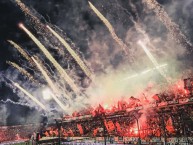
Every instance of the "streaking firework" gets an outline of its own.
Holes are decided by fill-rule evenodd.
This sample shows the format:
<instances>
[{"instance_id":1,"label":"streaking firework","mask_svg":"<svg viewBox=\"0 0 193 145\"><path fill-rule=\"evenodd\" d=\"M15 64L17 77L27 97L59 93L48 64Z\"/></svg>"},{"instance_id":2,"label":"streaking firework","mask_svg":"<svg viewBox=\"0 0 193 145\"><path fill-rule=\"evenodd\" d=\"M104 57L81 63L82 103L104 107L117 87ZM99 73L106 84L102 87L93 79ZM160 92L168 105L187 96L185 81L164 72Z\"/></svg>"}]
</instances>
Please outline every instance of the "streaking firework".
<instances>
[{"instance_id":1,"label":"streaking firework","mask_svg":"<svg viewBox=\"0 0 193 145\"><path fill-rule=\"evenodd\" d=\"M171 18L168 15L162 6L155 0L144 0L143 2L147 4L148 7L154 11L156 15L165 26L168 30L175 41L183 46L188 49L193 48L192 44L191 43L181 31L179 27L176 23L172 22Z\"/></svg>"},{"instance_id":2,"label":"streaking firework","mask_svg":"<svg viewBox=\"0 0 193 145\"><path fill-rule=\"evenodd\" d=\"M14 86L15 86L26 95L38 105L43 109L46 111L47 111L46 107L32 95L26 90L23 88L17 83L14 83L13 81Z\"/></svg>"},{"instance_id":3,"label":"streaking firework","mask_svg":"<svg viewBox=\"0 0 193 145\"><path fill-rule=\"evenodd\" d=\"M46 67L42 60L38 57L37 56L33 56L40 65L42 66L43 70L47 73L50 78L52 77L51 73L50 72ZM38 66L34 63L33 59L32 62L33 62L35 66ZM39 70L39 69L38 68L38 70Z\"/></svg>"},{"instance_id":4,"label":"streaking firework","mask_svg":"<svg viewBox=\"0 0 193 145\"><path fill-rule=\"evenodd\" d=\"M80 94L79 88L76 86L74 82L66 72L60 65L53 57L50 53L44 46L30 31L22 24L19 25L21 29L25 31L26 33L34 42L45 55L55 67L60 74L63 78L69 85L76 94Z\"/></svg>"},{"instance_id":5,"label":"streaking firework","mask_svg":"<svg viewBox=\"0 0 193 145\"><path fill-rule=\"evenodd\" d=\"M148 69L140 73L135 74L125 78L124 81L125 79L125 81L130 79L135 78L141 75L144 75L152 71L159 69L161 69L167 66L169 64L162 64L164 65L160 65L154 68L150 69Z\"/></svg>"},{"instance_id":6,"label":"streaking firework","mask_svg":"<svg viewBox=\"0 0 193 145\"><path fill-rule=\"evenodd\" d=\"M82 59L81 61L81 59L76 53L64 39L58 34L50 27L47 25L47 27L54 36L64 45L64 48L65 46L67 50L75 60L87 76L88 77L92 80L93 80L93 75L89 69L84 63Z\"/></svg>"},{"instance_id":7,"label":"streaking firework","mask_svg":"<svg viewBox=\"0 0 193 145\"><path fill-rule=\"evenodd\" d=\"M66 109L64 105L62 103L56 96L59 96L60 92L59 94L59 91L54 84L50 78L38 62L32 57L33 62L34 61L38 68L41 72L43 76L44 76L50 87L53 91L55 95L51 95L58 105L65 111Z\"/></svg>"},{"instance_id":8,"label":"streaking firework","mask_svg":"<svg viewBox=\"0 0 193 145\"><path fill-rule=\"evenodd\" d=\"M110 23L102 14L101 12L100 14L100 12L90 1L89 4L91 8L95 13L103 22L108 29L111 34L113 39L118 43L125 53L126 55L128 50L129 49L125 43L119 38L115 32L114 28L113 27Z\"/></svg>"},{"instance_id":9,"label":"streaking firework","mask_svg":"<svg viewBox=\"0 0 193 145\"><path fill-rule=\"evenodd\" d=\"M56 85L58 84L54 84L51 78L51 74L47 69L43 63L40 59L39 57L38 59L38 57L34 55L32 61L33 59L33 61L37 67L38 69L41 73L42 75L43 73L44 79L46 75L46 79L47 78L49 79L45 81L50 82L51 82L50 88L51 86L52 88L52 89L55 93L56 94L58 95L56 96L62 96L60 95L65 93L64 92L64 90L62 90L62 93L59 92L61 92L58 86ZM69 96L65 94L65 97L69 99L71 98Z\"/></svg>"},{"instance_id":10,"label":"streaking firework","mask_svg":"<svg viewBox=\"0 0 193 145\"><path fill-rule=\"evenodd\" d=\"M34 15L33 14L28 7L27 8L25 4L20 1L22 0L15 0L16 3L24 13L26 16L30 16L31 21L35 24L37 25L35 26L39 28L37 29L43 29L44 27L44 26L36 16Z\"/></svg>"},{"instance_id":11,"label":"streaking firework","mask_svg":"<svg viewBox=\"0 0 193 145\"><path fill-rule=\"evenodd\" d=\"M7 61L7 63L15 68L24 75L31 81L35 83L38 83L38 81L34 79L34 77L28 72L23 68L21 67L17 64L13 62Z\"/></svg>"},{"instance_id":12,"label":"streaking firework","mask_svg":"<svg viewBox=\"0 0 193 145\"><path fill-rule=\"evenodd\" d=\"M23 48L11 40L8 40L9 43L16 48L25 59L33 66L34 65L30 57L23 49Z\"/></svg>"},{"instance_id":13,"label":"streaking firework","mask_svg":"<svg viewBox=\"0 0 193 145\"><path fill-rule=\"evenodd\" d=\"M143 49L144 50L146 54L152 62L153 64L161 75L166 79L167 82L168 80L165 73L158 67L159 65L157 61L153 56L146 46L143 42L139 40L138 43Z\"/></svg>"}]
</instances>

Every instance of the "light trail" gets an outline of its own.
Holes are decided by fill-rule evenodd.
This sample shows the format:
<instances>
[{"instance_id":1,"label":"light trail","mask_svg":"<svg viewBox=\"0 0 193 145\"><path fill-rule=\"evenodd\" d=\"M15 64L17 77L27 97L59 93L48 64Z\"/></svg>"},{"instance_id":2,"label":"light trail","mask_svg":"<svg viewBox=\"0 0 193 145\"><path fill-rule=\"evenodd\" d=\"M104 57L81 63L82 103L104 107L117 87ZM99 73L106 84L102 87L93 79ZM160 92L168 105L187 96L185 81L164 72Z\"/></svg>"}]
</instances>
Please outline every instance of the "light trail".
<instances>
[{"instance_id":1,"label":"light trail","mask_svg":"<svg viewBox=\"0 0 193 145\"><path fill-rule=\"evenodd\" d=\"M166 80L167 82L168 80L164 72L160 69L159 69L158 65L159 66L158 62L156 60L150 52L144 43L140 40L136 43L142 47L146 54L154 65L155 67L158 71Z\"/></svg>"},{"instance_id":2,"label":"light trail","mask_svg":"<svg viewBox=\"0 0 193 145\"><path fill-rule=\"evenodd\" d=\"M178 25L174 22L172 20L161 5L155 0L145 0L143 1L146 5L147 4L148 7L154 11L156 15L165 26L168 30L172 37L175 41L183 46L188 49L193 48L193 47L191 43L181 31Z\"/></svg>"},{"instance_id":3,"label":"light trail","mask_svg":"<svg viewBox=\"0 0 193 145\"><path fill-rule=\"evenodd\" d=\"M60 74L63 79L68 83L71 88L76 94L80 94L80 91L73 81L70 77L66 72L60 65L53 57L50 53L44 46L30 31L22 24L20 24L19 27L26 32L26 33L34 42L45 55L55 67Z\"/></svg>"},{"instance_id":4,"label":"light trail","mask_svg":"<svg viewBox=\"0 0 193 145\"><path fill-rule=\"evenodd\" d=\"M20 90L32 100L37 104L43 109L46 111L47 111L46 107L32 95L26 90L23 88L17 83L13 82L14 86L15 86Z\"/></svg>"},{"instance_id":5,"label":"light trail","mask_svg":"<svg viewBox=\"0 0 193 145\"><path fill-rule=\"evenodd\" d=\"M113 39L119 44L125 53L126 55L127 53L128 47L127 46L117 35L115 32L114 28L113 27L110 23L102 14L101 12L100 14L100 12L90 1L88 2L91 8L94 12L102 21L108 29L111 34Z\"/></svg>"},{"instance_id":6,"label":"light trail","mask_svg":"<svg viewBox=\"0 0 193 145\"><path fill-rule=\"evenodd\" d=\"M47 74L50 78L51 77L53 76L51 74L43 63L41 59L36 56L33 56L37 62L41 65L43 69ZM33 60L33 62L35 65L36 66L37 66L34 62Z\"/></svg>"},{"instance_id":7,"label":"light trail","mask_svg":"<svg viewBox=\"0 0 193 145\"><path fill-rule=\"evenodd\" d=\"M54 36L61 42L70 54L75 60L87 76L88 77L92 80L93 80L93 76L90 70L89 69L84 63L81 59L76 53L64 39L58 34L50 27L47 25L47 27Z\"/></svg>"},{"instance_id":8,"label":"light trail","mask_svg":"<svg viewBox=\"0 0 193 145\"><path fill-rule=\"evenodd\" d=\"M21 67L17 64L13 62L7 61L7 65L8 64L14 67L15 68L24 75L31 81L35 83L38 83L31 74L27 72L24 68Z\"/></svg>"},{"instance_id":9,"label":"light trail","mask_svg":"<svg viewBox=\"0 0 193 145\"><path fill-rule=\"evenodd\" d=\"M30 57L23 49L23 48L11 40L8 40L9 43L18 50L23 57L33 66L34 65Z\"/></svg>"},{"instance_id":10,"label":"light trail","mask_svg":"<svg viewBox=\"0 0 193 145\"><path fill-rule=\"evenodd\" d=\"M138 76L147 74L149 72L154 71L154 70L163 68L167 66L169 64L164 64L160 65L154 68L150 69L148 69L140 73L135 74L128 77L123 80L127 80L138 77Z\"/></svg>"},{"instance_id":11,"label":"light trail","mask_svg":"<svg viewBox=\"0 0 193 145\"><path fill-rule=\"evenodd\" d=\"M24 13L26 16L30 16L30 20L34 23L36 24L36 25L39 29L43 29L43 25L37 17L33 15L33 14L30 10L25 4L20 1L22 0L15 0L16 3Z\"/></svg>"},{"instance_id":12,"label":"light trail","mask_svg":"<svg viewBox=\"0 0 193 145\"><path fill-rule=\"evenodd\" d=\"M33 62L34 61L38 68L41 72L44 77L48 83L50 87L56 95L55 97L55 95L51 95L58 105L65 111L66 111L66 108L56 96L58 96L60 94L59 91L54 84L46 72L45 70L44 72L44 70L40 64L36 61L34 57L32 57Z\"/></svg>"}]
</instances>

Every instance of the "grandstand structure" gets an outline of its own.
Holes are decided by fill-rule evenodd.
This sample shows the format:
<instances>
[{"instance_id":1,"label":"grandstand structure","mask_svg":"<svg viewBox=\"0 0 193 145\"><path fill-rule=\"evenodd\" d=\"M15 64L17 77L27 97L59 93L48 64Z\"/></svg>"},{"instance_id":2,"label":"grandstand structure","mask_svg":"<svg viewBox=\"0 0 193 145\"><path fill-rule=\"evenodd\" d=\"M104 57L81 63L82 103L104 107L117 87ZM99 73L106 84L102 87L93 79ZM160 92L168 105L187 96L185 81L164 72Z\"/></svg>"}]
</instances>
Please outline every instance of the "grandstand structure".
<instances>
[{"instance_id":1,"label":"grandstand structure","mask_svg":"<svg viewBox=\"0 0 193 145\"><path fill-rule=\"evenodd\" d=\"M188 144L192 143L193 129L193 79L189 78L184 80L184 88L181 89L179 88L173 92L164 93L153 95L154 101L145 100L142 105L140 100L136 98L131 97L129 102L123 101L114 106L109 109L105 109L100 105L94 109L88 108L90 109L79 112L75 112L72 116L65 116L62 118L56 120L56 126L51 125L47 128L50 128L44 132L44 136L57 136L60 138L64 138L71 137L72 139L76 137L93 137L91 138L103 137L104 142L108 141L111 142L115 141L115 139L111 139L117 137L122 138L122 143L132 142L134 137L135 143L137 139L138 144L149 144L155 140L160 143L170 144L174 143L179 144ZM147 119L143 120L144 111L146 118Z\"/></svg>"},{"instance_id":2,"label":"grandstand structure","mask_svg":"<svg viewBox=\"0 0 193 145\"><path fill-rule=\"evenodd\" d=\"M130 97L129 101L119 101L116 105L106 109L101 105L94 109L92 108L78 112L74 112L71 116L65 116L59 119L55 119L55 124L49 124L43 128L39 126L32 126L33 130L24 129L25 131L30 133L39 131L34 138L34 142L37 144L53 143L57 144L70 143L80 143L80 142L97 144L98 143L116 143L123 144L127 143L136 144L168 144L168 145L172 144L189 145L193 143L193 79L189 78L184 80L184 88L178 88L172 92L166 92L154 95L153 98L153 102L146 99L142 101L134 97ZM25 139L27 134L21 131L14 132L10 131L14 134L19 134L20 138Z\"/></svg>"}]
</instances>

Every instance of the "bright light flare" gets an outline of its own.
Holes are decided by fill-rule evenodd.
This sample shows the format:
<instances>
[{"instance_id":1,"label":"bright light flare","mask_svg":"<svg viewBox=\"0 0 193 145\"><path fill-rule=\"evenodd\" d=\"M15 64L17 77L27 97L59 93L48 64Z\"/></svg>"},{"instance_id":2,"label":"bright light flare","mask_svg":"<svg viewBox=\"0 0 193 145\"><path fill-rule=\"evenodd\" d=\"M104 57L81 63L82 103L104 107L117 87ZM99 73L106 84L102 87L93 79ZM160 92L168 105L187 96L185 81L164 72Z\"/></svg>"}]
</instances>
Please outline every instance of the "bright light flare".
<instances>
[{"instance_id":1,"label":"bright light flare","mask_svg":"<svg viewBox=\"0 0 193 145\"><path fill-rule=\"evenodd\" d=\"M51 100L52 98L53 93L52 92L49 88L46 88L42 90L42 95L44 100Z\"/></svg>"},{"instance_id":2,"label":"bright light flare","mask_svg":"<svg viewBox=\"0 0 193 145\"><path fill-rule=\"evenodd\" d=\"M135 135L136 134L137 135L139 131L137 130L139 129L135 128L133 130Z\"/></svg>"},{"instance_id":3,"label":"bright light flare","mask_svg":"<svg viewBox=\"0 0 193 145\"><path fill-rule=\"evenodd\" d=\"M109 105L108 104L104 104L103 108L104 106L104 109L108 109L109 107Z\"/></svg>"},{"instance_id":4,"label":"bright light flare","mask_svg":"<svg viewBox=\"0 0 193 145\"><path fill-rule=\"evenodd\" d=\"M137 127L133 127L129 129L130 133L133 134L137 135L139 132Z\"/></svg>"}]
</instances>

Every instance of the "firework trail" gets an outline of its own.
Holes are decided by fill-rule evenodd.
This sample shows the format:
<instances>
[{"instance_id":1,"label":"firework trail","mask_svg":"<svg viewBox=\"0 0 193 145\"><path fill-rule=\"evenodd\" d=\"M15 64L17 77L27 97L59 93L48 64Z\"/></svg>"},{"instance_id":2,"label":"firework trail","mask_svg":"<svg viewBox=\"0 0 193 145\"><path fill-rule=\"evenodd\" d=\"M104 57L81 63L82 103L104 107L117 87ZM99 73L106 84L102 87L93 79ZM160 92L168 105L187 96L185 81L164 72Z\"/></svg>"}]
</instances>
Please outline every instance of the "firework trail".
<instances>
[{"instance_id":1,"label":"firework trail","mask_svg":"<svg viewBox=\"0 0 193 145\"><path fill-rule=\"evenodd\" d=\"M51 79L50 78L38 62L32 57L33 62L34 61L38 68L41 72L45 78L49 85L53 91L57 96L59 95L59 91L55 86ZM66 108L61 102L55 95L51 95L58 105L65 111L66 111Z\"/></svg>"},{"instance_id":2,"label":"firework trail","mask_svg":"<svg viewBox=\"0 0 193 145\"><path fill-rule=\"evenodd\" d=\"M179 28L179 27L176 23L172 22L171 18L168 15L162 6L155 0L144 0L143 2L147 4L148 7L154 11L157 17L159 17L160 20L165 26L168 30L175 41L183 46L189 50L191 50L193 47L191 43L181 31Z\"/></svg>"},{"instance_id":3,"label":"firework trail","mask_svg":"<svg viewBox=\"0 0 193 145\"><path fill-rule=\"evenodd\" d=\"M47 39L45 40L49 40L49 46L50 44L53 48L53 46L59 48L57 49L59 54L63 57L65 57L64 54L63 50L60 46L60 42L61 43L58 39L57 42L53 37L53 33L52 33L46 29L46 25L40 21L40 17L43 18L41 15L37 16L35 16L39 14L36 12L34 12L23 3L19 0L15 0L16 3L24 13L26 16L27 17L28 17L30 21L30 25L31 25L45 38ZM76 57L74 57L76 61L81 67L81 70L83 67L83 71L87 73L84 73L92 80L94 78L94 74L93 76L90 71L85 64L85 62L84 62L79 58L78 58L79 56L74 52L75 55L72 55ZM70 54L74 53L73 52L72 53L73 49ZM50 23L49 25L51 25ZM78 89L77 90L78 92Z\"/></svg>"},{"instance_id":4,"label":"firework trail","mask_svg":"<svg viewBox=\"0 0 193 145\"><path fill-rule=\"evenodd\" d=\"M21 0L15 0L16 3L24 13L25 15L30 17L31 22L34 24L37 24L34 26L38 27L38 29L44 30L44 26L45 27L36 16L33 15L33 14L28 7L26 7L24 3L21 2Z\"/></svg>"},{"instance_id":5,"label":"firework trail","mask_svg":"<svg viewBox=\"0 0 193 145\"><path fill-rule=\"evenodd\" d=\"M110 23L98 10L90 1L89 4L91 8L95 13L103 22L108 29L111 34L113 39L119 44L125 53L126 55L128 50L129 49L125 43L117 36L113 27Z\"/></svg>"},{"instance_id":6,"label":"firework trail","mask_svg":"<svg viewBox=\"0 0 193 145\"><path fill-rule=\"evenodd\" d=\"M30 22L30 26L31 25L37 30L40 35L42 35L49 45L51 45L51 47L55 47L55 48L57 47L58 52L61 56L65 57L64 53L63 48L60 47L60 42L55 40L52 36L52 33L49 31L47 31L46 26L43 22L40 21L40 19L44 19L41 15L36 12L35 12L29 8L23 3L19 0L15 0L16 3L24 13L27 18L29 18ZM46 21L45 19L45 23L47 23ZM40 15L38 16L35 15ZM50 23L49 25L51 25ZM67 39L69 39L68 37Z\"/></svg>"},{"instance_id":7,"label":"firework trail","mask_svg":"<svg viewBox=\"0 0 193 145\"><path fill-rule=\"evenodd\" d=\"M50 72L46 67L42 61L43 60L39 60L41 59L36 56L33 56L33 57L37 62L39 65L40 67L41 65L41 67L47 74L50 78L53 78L55 76L51 75L54 74L53 70L52 73L52 74ZM58 82L59 82L61 81L57 79L56 83L57 81L57 83L56 84L58 88L61 88L56 90L63 90L64 93L64 88L62 88L62 87ZM35 65L37 66L36 63ZM55 78L53 79L56 80ZM33 60L33 62L34 62L34 61ZM47 63L47 65L48 65L48 64ZM38 69L39 71L39 68ZM51 69L51 68L50 67L50 69Z\"/></svg>"},{"instance_id":8,"label":"firework trail","mask_svg":"<svg viewBox=\"0 0 193 145\"><path fill-rule=\"evenodd\" d=\"M34 66L34 65L30 57L22 48L22 47L17 44L11 40L8 40L9 43L18 50L25 59L33 66Z\"/></svg>"},{"instance_id":9,"label":"firework trail","mask_svg":"<svg viewBox=\"0 0 193 145\"><path fill-rule=\"evenodd\" d=\"M155 50L155 48L151 43L150 39L147 33L143 30L141 25L139 21L140 20L138 15L137 12L135 5L134 5L131 3L130 2L133 11L134 11L136 17L138 21L137 22L135 21L133 16L129 13L130 18L133 23L136 30L144 36L146 44L147 42L149 46ZM138 41L138 43L143 49L150 60L151 60L155 67L155 69L159 70L158 71L167 81L168 83L168 79L166 78L166 74L161 70L159 65L155 58L153 56L142 41Z\"/></svg>"},{"instance_id":10,"label":"firework trail","mask_svg":"<svg viewBox=\"0 0 193 145\"><path fill-rule=\"evenodd\" d=\"M34 42L45 55L55 67L58 71L62 77L69 85L73 91L77 94L81 93L80 92L78 88L73 81L66 72L60 65L53 57L50 53L37 38L22 24L19 25L21 29L25 31L26 33Z\"/></svg>"},{"instance_id":11,"label":"firework trail","mask_svg":"<svg viewBox=\"0 0 193 145\"><path fill-rule=\"evenodd\" d=\"M49 77L52 77L51 73L49 72L45 65L43 65L43 63L41 59L36 56L33 56L36 60L42 67L44 71L48 74ZM33 60L33 62L35 65L36 66L37 66L34 62Z\"/></svg>"},{"instance_id":12,"label":"firework trail","mask_svg":"<svg viewBox=\"0 0 193 145\"><path fill-rule=\"evenodd\" d=\"M70 46L60 35L55 32L52 28L47 25L47 27L54 36L64 45L64 48L65 46L67 50L75 60L87 76L92 80L93 80L93 76L89 69L88 68L81 59Z\"/></svg>"},{"instance_id":13,"label":"firework trail","mask_svg":"<svg viewBox=\"0 0 193 145\"><path fill-rule=\"evenodd\" d=\"M43 109L46 111L47 111L46 107L40 102L32 95L26 90L23 88L17 83L13 82L14 86L15 86L26 95L36 103Z\"/></svg>"},{"instance_id":14,"label":"firework trail","mask_svg":"<svg viewBox=\"0 0 193 145\"><path fill-rule=\"evenodd\" d=\"M7 65L8 64L14 67L15 68L24 75L31 81L35 83L37 83L39 82L35 80L34 77L23 68L21 67L17 64L13 62L7 61Z\"/></svg>"},{"instance_id":15,"label":"firework trail","mask_svg":"<svg viewBox=\"0 0 193 145\"><path fill-rule=\"evenodd\" d=\"M148 35L145 30L142 29L142 26L140 22L140 19L137 13L137 10L134 4L130 3L131 6L133 11L135 14L137 21L135 21L133 16L127 11L128 15L129 13L130 18L133 23L136 30L137 31L143 35L146 43L148 43L149 46L155 50L154 44L153 46ZM150 60L151 60L155 67L155 69L157 69L160 74L167 80L168 83L169 81L166 77L165 71L164 73L160 68L159 64L158 63L151 53L150 52L145 45L145 44L140 41L138 43L143 49ZM151 71L150 69L149 71ZM133 78L132 76L131 78Z\"/></svg>"},{"instance_id":16,"label":"firework trail","mask_svg":"<svg viewBox=\"0 0 193 145\"><path fill-rule=\"evenodd\" d=\"M143 75L156 69L159 69L167 66L169 64L162 64L164 65L160 65L154 68L150 69L148 69L140 73L135 74L125 78L125 79L122 80L127 80L138 77L138 76Z\"/></svg>"},{"instance_id":17,"label":"firework trail","mask_svg":"<svg viewBox=\"0 0 193 145\"><path fill-rule=\"evenodd\" d=\"M145 44L141 41L139 39L138 44L139 45L142 47L146 54L152 62L160 74L165 78L167 82L169 82L165 74L159 67L159 65L155 58L153 56L147 48Z\"/></svg>"}]
</instances>

